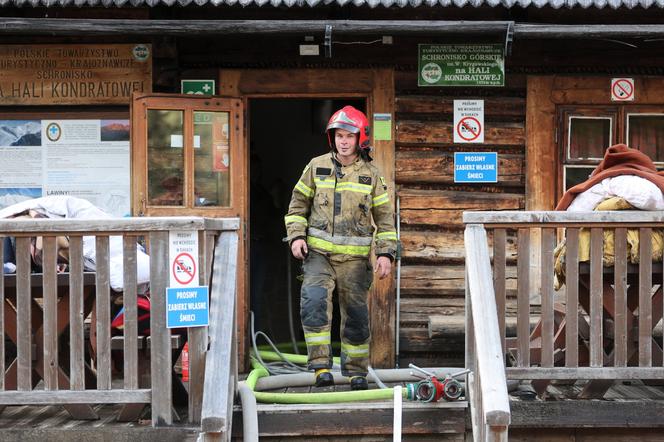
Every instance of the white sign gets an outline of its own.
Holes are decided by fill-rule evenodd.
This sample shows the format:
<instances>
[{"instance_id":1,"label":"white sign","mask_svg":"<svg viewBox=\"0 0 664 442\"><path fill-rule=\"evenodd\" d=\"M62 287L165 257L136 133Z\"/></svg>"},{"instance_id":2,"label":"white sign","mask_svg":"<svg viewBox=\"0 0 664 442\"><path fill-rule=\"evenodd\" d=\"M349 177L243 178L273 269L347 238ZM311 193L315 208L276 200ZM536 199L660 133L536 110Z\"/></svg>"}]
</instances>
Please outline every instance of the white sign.
<instances>
[{"instance_id":1,"label":"white sign","mask_svg":"<svg viewBox=\"0 0 664 442\"><path fill-rule=\"evenodd\" d=\"M169 231L169 263L170 283L169 287L194 287L199 285L198 240L198 231Z\"/></svg>"},{"instance_id":2,"label":"white sign","mask_svg":"<svg viewBox=\"0 0 664 442\"><path fill-rule=\"evenodd\" d=\"M121 217L130 215L130 157L129 144L130 132L128 120L1 120L0 128L0 208L32 198L55 195L72 196L85 199L112 215Z\"/></svg>"},{"instance_id":3,"label":"white sign","mask_svg":"<svg viewBox=\"0 0 664 442\"><path fill-rule=\"evenodd\" d=\"M484 143L484 100L454 100L454 116L453 139L454 143Z\"/></svg>"},{"instance_id":4,"label":"white sign","mask_svg":"<svg viewBox=\"0 0 664 442\"><path fill-rule=\"evenodd\" d=\"M634 101L635 97L635 84L633 78L613 78L611 81L611 101Z\"/></svg>"}]
</instances>

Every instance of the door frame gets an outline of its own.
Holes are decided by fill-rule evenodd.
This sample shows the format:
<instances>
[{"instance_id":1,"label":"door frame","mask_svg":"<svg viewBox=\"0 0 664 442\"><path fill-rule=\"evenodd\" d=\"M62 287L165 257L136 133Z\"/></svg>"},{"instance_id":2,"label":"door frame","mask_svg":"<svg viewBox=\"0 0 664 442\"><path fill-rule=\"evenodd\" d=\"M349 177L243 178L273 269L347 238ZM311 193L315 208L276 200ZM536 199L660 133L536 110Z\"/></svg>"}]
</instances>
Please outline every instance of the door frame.
<instances>
[{"instance_id":1,"label":"door frame","mask_svg":"<svg viewBox=\"0 0 664 442\"><path fill-rule=\"evenodd\" d=\"M367 115L371 121L374 112L389 113L394 118L395 96L393 68L370 69L220 69L219 74L219 96L243 99L246 113L249 108L249 100L255 98L355 98L365 98L367 102ZM375 279L371 289L369 303L371 327L371 365L378 368L394 367L395 361L395 285L394 276L381 281ZM242 260L243 268L238 285L237 321L239 341L239 357L246 368L249 333L248 327L249 303L249 258ZM395 192L395 126L393 123L391 140L374 140L374 161L389 183L388 191L393 205ZM241 214L247 230L249 191L249 178L244 181L245 213ZM249 127L246 123L244 141L245 166L249 168ZM241 248L243 256L249 257L247 236L245 234Z\"/></svg>"}]
</instances>

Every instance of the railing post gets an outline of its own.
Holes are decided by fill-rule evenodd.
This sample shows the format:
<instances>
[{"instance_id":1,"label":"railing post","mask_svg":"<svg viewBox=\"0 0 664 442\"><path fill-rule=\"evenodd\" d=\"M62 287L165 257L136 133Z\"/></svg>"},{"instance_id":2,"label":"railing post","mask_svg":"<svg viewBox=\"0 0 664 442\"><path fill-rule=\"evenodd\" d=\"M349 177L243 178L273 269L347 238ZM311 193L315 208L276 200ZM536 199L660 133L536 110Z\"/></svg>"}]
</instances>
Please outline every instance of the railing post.
<instances>
[{"instance_id":1,"label":"railing post","mask_svg":"<svg viewBox=\"0 0 664 442\"><path fill-rule=\"evenodd\" d=\"M168 256L169 258L168 231L150 232L150 280L151 302L150 322L151 334L151 378L152 400L151 406L153 427L168 425L172 425L172 392L170 330L166 328L166 291L169 279Z\"/></svg>"},{"instance_id":2,"label":"railing post","mask_svg":"<svg viewBox=\"0 0 664 442\"><path fill-rule=\"evenodd\" d=\"M215 248L210 306L209 349L206 356L205 381L201 422L201 431L205 433L212 433L224 440L230 440L232 425L232 408L237 382L235 358L236 350L233 341L236 331L235 324L236 278L237 270L238 235L236 231L226 231L221 233Z\"/></svg>"}]
</instances>

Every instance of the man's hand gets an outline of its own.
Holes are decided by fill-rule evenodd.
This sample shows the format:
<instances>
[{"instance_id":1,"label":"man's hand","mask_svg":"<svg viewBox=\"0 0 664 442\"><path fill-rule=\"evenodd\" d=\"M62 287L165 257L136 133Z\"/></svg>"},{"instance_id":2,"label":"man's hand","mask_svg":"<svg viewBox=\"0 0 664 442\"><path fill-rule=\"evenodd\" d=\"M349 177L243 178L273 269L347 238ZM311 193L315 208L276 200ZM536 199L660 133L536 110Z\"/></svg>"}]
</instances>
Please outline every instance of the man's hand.
<instances>
[{"instance_id":1,"label":"man's hand","mask_svg":"<svg viewBox=\"0 0 664 442\"><path fill-rule=\"evenodd\" d=\"M297 239L291 243L291 250L294 257L301 260L304 260L308 253L307 245L305 240L301 239Z\"/></svg>"},{"instance_id":2,"label":"man's hand","mask_svg":"<svg viewBox=\"0 0 664 442\"><path fill-rule=\"evenodd\" d=\"M389 275L391 271L391 266L392 266L391 262L389 258L385 256L378 257L376 262L376 266L373 273L378 273L379 279L383 279Z\"/></svg>"}]
</instances>

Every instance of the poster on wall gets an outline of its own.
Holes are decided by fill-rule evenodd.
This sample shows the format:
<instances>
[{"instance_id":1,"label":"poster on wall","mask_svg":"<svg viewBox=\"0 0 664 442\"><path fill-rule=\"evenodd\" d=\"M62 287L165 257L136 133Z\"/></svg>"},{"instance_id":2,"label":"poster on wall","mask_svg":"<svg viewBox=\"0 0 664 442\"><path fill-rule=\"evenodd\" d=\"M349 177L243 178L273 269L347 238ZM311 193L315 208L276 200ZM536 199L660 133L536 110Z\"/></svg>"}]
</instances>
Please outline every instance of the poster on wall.
<instances>
[{"instance_id":1,"label":"poster on wall","mask_svg":"<svg viewBox=\"0 0 664 442\"><path fill-rule=\"evenodd\" d=\"M85 199L114 216L122 217L130 215L130 181L129 120L5 120L0 122L0 154L4 160L0 164L0 209L27 199L53 195L67 195Z\"/></svg>"}]
</instances>

